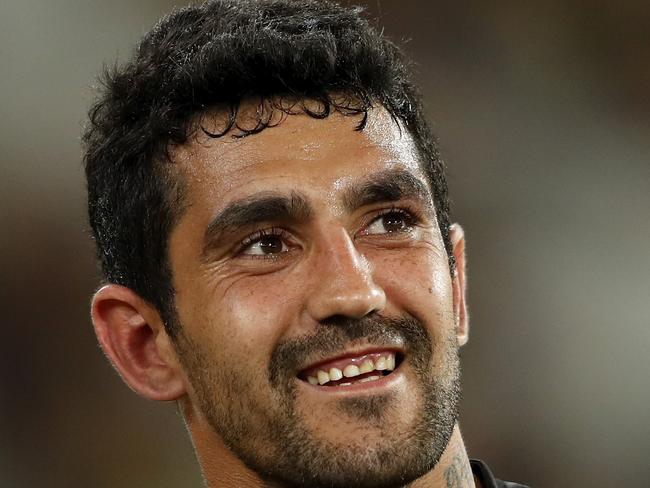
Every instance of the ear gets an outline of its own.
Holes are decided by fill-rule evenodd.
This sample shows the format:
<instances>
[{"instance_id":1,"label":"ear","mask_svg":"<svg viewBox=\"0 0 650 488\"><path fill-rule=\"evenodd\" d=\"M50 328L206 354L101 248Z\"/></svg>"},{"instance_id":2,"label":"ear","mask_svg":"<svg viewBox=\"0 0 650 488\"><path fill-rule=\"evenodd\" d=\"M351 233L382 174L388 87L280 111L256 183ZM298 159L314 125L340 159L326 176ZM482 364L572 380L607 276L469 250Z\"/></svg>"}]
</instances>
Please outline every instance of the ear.
<instances>
[{"instance_id":1,"label":"ear","mask_svg":"<svg viewBox=\"0 0 650 488\"><path fill-rule=\"evenodd\" d=\"M130 289L119 285L109 284L98 290L93 297L91 309L92 320L99 343L107 356L124 381L138 394L149 399L166 401L177 399L185 394L185 387L179 364L171 339L166 332L156 309Z\"/></svg>"},{"instance_id":2,"label":"ear","mask_svg":"<svg viewBox=\"0 0 650 488\"><path fill-rule=\"evenodd\" d=\"M466 267L464 231L459 224L453 224L450 228L450 238L452 246L452 250L456 263L454 274L452 279L454 314L456 322L456 334L459 346L461 346L467 343L469 330L469 319L466 304Z\"/></svg>"}]
</instances>

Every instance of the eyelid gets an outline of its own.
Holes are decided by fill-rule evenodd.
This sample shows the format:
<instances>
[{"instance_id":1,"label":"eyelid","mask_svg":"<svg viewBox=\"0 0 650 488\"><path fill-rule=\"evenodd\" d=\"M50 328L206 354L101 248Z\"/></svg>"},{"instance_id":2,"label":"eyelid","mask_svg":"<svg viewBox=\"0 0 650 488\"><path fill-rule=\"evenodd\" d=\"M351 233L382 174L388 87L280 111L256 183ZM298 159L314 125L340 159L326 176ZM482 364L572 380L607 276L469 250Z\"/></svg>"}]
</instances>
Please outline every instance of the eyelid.
<instances>
[{"instance_id":1,"label":"eyelid","mask_svg":"<svg viewBox=\"0 0 650 488\"><path fill-rule=\"evenodd\" d=\"M381 216L389 214L394 213L405 215L414 220L418 218L415 211L409 208L399 207L394 205L389 208L378 211L373 219L373 220Z\"/></svg>"},{"instance_id":2,"label":"eyelid","mask_svg":"<svg viewBox=\"0 0 650 488\"><path fill-rule=\"evenodd\" d=\"M279 255L284 253L270 254L266 256L249 254L244 254L244 251L252 245L260 241L264 236L276 236L280 238L284 241L288 241L292 240L292 234L283 228L272 226L274 227L261 228L249 234L245 237L236 245L234 254L237 256L246 256L247 258L260 259L273 259L279 257Z\"/></svg>"},{"instance_id":3,"label":"eyelid","mask_svg":"<svg viewBox=\"0 0 650 488\"><path fill-rule=\"evenodd\" d=\"M365 221L361 229L361 235L371 235L363 233L367 227L368 227L378 219L386 215L394 213L404 216L409 226L415 227L422 223L422 212L416 208L406 204L401 204L399 205L393 205L390 207L377 210L371 213L369 217Z\"/></svg>"},{"instance_id":4,"label":"eyelid","mask_svg":"<svg viewBox=\"0 0 650 488\"><path fill-rule=\"evenodd\" d=\"M425 212L413 205L403 201L398 204L394 204L389 207L381 208L371 212L364 220L362 225L360 234L365 235L363 232L368 226L383 216L388 214L395 213L403 215L407 220L409 227L415 227L419 225L423 222ZM246 236L237 243L234 249L234 254L239 256L244 255L243 252L250 246L258 242L264 237L270 235L279 237L286 242L295 240L294 235L282 227L272 226L258 229ZM269 255L265 259L277 258L278 254L274 255ZM259 258L261 256L245 255L249 257Z\"/></svg>"},{"instance_id":5,"label":"eyelid","mask_svg":"<svg viewBox=\"0 0 650 488\"><path fill-rule=\"evenodd\" d=\"M246 236L239 242L242 247L246 247L253 243L257 242L262 238L269 235L274 235L281 236L286 232L284 229L273 226L273 227L259 229L251 233Z\"/></svg>"}]
</instances>

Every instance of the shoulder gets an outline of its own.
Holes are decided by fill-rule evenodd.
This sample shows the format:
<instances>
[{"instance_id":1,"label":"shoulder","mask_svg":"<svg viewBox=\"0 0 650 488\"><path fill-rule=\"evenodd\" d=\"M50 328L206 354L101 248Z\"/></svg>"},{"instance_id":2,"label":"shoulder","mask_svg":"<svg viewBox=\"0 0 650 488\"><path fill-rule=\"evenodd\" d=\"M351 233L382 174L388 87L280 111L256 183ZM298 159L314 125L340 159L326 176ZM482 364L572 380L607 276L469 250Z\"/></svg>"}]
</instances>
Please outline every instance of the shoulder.
<instances>
[{"instance_id":1,"label":"shoulder","mask_svg":"<svg viewBox=\"0 0 650 488\"><path fill-rule=\"evenodd\" d=\"M482 485L482 488L530 488L525 485L500 480L495 478L487 465L481 460L472 459L470 462L473 474L479 479Z\"/></svg>"}]
</instances>

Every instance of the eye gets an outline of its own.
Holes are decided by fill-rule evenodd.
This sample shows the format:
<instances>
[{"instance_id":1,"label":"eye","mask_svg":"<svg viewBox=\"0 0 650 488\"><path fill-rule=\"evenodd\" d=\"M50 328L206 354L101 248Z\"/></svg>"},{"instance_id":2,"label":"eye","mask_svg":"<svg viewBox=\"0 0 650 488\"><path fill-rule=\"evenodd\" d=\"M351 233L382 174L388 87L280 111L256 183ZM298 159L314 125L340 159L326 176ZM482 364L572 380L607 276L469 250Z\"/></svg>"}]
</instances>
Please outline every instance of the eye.
<instances>
[{"instance_id":1,"label":"eye","mask_svg":"<svg viewBox=\"0 0 650 488\"><path fill-rule=\"evenodd\" d=\"M251 256L261 257L272 256L289 251L289 247L286 242L288 238L285 231L273 228L273 229L259 231L245 239L241 245L241 254Z\"/></svg>"},{"instance_id":2,"label":"eye","mask_svg":"<svg viewBox=\"0 0 650 488\"><path fill-rule=\"evenodd\" d=\"M374 219L370 223L363 231L363 235L385 234L400 233L407 232L412 229L415 223L413 216L403 210L397 209L392 209L381 214Z\"/></svg>"}]
</instances>

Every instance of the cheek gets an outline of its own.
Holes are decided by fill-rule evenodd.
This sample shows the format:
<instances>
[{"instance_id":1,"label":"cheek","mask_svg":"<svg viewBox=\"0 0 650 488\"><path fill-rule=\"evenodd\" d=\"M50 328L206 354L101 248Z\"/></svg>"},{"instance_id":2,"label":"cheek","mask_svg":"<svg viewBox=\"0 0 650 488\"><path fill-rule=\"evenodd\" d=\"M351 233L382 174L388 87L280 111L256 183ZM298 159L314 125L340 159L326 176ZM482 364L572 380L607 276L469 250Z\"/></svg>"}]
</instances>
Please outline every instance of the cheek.
<instances>
[{"instance_id":1,"label":"cheek","mask_svg":"<svg viewBox=\"0 0 650 488\"><path fill-rule=\"evenodd\" d=\"M299 301L296 296L297 291L294 280L281 276L276 273L271 273L264 275L235 277L220 281L207 303L201 322L210 329L209 333L218 335L224 344L232 344L243 354L248 355L249 361L269 355L274 344L276 344L291 322L291 317L297 316L296 305Z\"/></svg>"},{"instance_id":2,"label":"cheek","mask_svg":"<svg viewBox=\"0 0 650 488\"><path fill-rule=\"evenodd\" d=\"M451 278L446 256L440 256L436 251L426 247L420 247L385 255L373 257L374 276L379 285L383 287L388 300L396 306L422 319L426 319L432 314L442 317L453 312L453 295Z\"/></svg>"}]
</instances>

